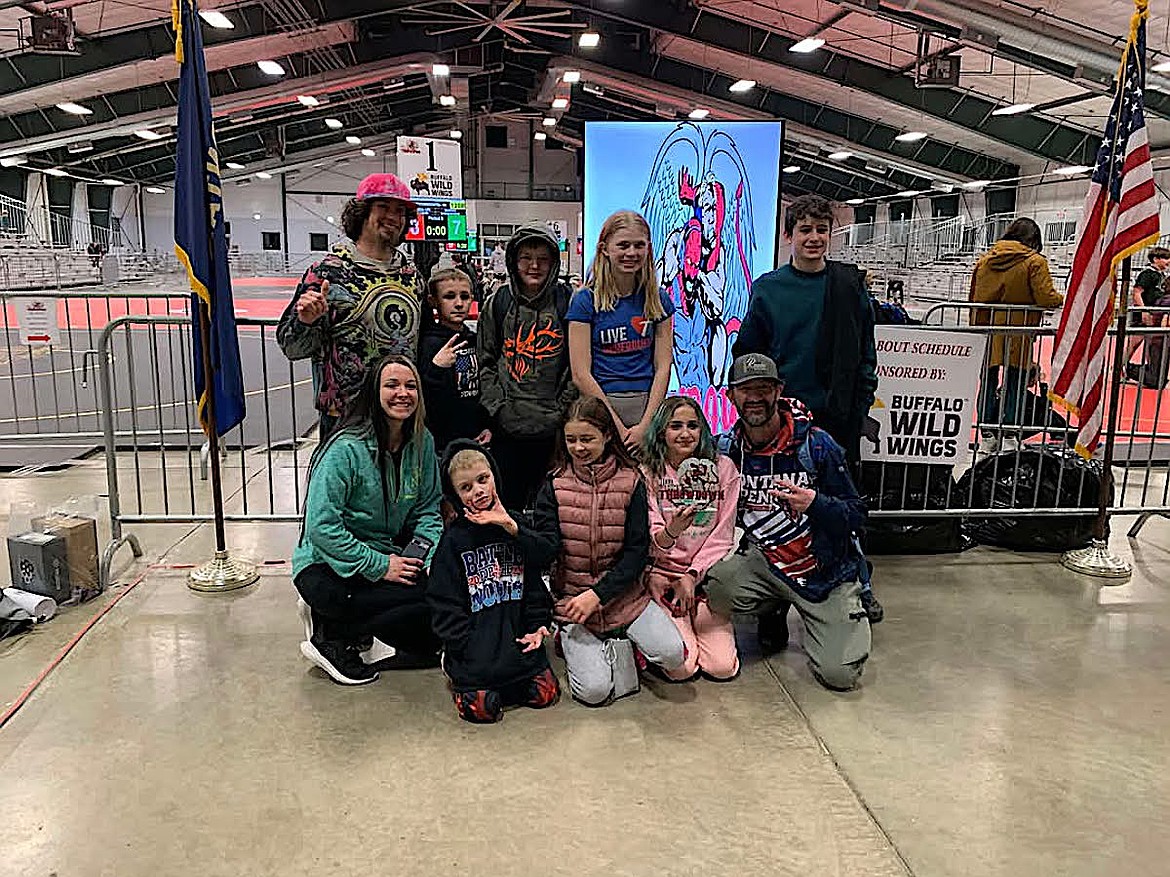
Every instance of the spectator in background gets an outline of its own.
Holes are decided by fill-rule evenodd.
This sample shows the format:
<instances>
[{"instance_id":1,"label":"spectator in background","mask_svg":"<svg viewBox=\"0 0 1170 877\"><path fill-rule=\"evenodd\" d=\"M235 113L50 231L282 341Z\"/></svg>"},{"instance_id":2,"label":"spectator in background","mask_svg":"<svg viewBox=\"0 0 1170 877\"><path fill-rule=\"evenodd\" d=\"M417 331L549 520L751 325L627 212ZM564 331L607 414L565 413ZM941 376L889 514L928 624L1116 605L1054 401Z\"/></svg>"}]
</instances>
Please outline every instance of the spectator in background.
<instances>
[{"instance_id":1,"label":"spectator in background","mask_svg":"<svg viewBox=\"0 0 1170 877\"><path fill-rule=\"evenodd\" d=\"M576 394L570 376L566 322L571 290L556 277L559 255L556 240L544 225L530 225L517 230L507 245L506 259L509 282L487 299L477 324L477 349L480 371L481 403L492 418L492 453L500 469L506 476L500 490L505 506L516 511L529 507L547 474L565 413Z\"/></svg>"},{"instance_id":2,"label":"spectator in background","mask_svg":"<svg viewBox=\"0 0 1170 877\"><path fill-rule=\"evenodd\" d=\"M338 244L328 256L308 269L281 318L277 331L278 344L291 360L312 358L321 440L326 439L358 391L368 365L388 354L400 354L414 360L419 336L422 295L416 270L397 249L417 209L407 186L391 173L369 175L360 184L355 198L346 203L341 219L342 228L354 246Z\"/></svg>"},{"instance_id":3,"label":"spectator in background","mask_svg":"<svg viewBox=\"0 0 1170 877\"><path fill-rule=\"evenodd\" d=\"M1140 272L1133 283L1131 299L1131 308L1155 307L1164 297L1163 285L1166 279L1167 268L1170 267L1170 249L1163 247L1153 247L1148 254L1149 265ZM1162 315L1131 312L1129 316L1129 327L1135 328L1160 325ZM1125 363L1129 363L1137 349L1146 338L1141 335L1133 335L1127 341Z\"/></svg>"},{"instance_id":4,"label":"spectator in background","mask_svg":"<svg viewBox=\"0 0 1170 877\"><path fill-rule=\"evenodd\" d=\"M784 234L792 249L791 262L754 281L746 315L732 351L736 357L749 353L765 353L775 362L787 396L798 400L811 410L813 421L841 446L856 478L860 459L861 440L878 383L873 309L862 272L853 264L827 260L834 220L831 203L823 197L808 194L793 201L784 216ZM761 618L761 640L767 650L772 642L786 641L787 627L766 615ZM885 611L869 588L862 591L862 601L871 623L881 622Z\"/></svg>"},{"instance_id":5,"label":"spectator in background","mask_svg":"<svg viewBox=\"0 0 1170 877\"><path fill-rule=\"evenodd\" d=\"M971 283L970 302L992 305L1028 305L1034 310L1013 310L1006 308L975 309L970 323L975 326L1040 326L1043 309L1061 307L1064 298L1055 290L1043 249L1041 230L1034 220L1021 217L1011 223L1000 240L977 261ZM1019 442L1018 435L1004 435L1004 428L1020 425L1022 404L1032 366L1034 337L1025 333L992 335L982 390L981 420L983 424L980 452L990 454L1017 449ZM1001 370L1004 381L1000 387Z\"/></svg>"}]
</instances>

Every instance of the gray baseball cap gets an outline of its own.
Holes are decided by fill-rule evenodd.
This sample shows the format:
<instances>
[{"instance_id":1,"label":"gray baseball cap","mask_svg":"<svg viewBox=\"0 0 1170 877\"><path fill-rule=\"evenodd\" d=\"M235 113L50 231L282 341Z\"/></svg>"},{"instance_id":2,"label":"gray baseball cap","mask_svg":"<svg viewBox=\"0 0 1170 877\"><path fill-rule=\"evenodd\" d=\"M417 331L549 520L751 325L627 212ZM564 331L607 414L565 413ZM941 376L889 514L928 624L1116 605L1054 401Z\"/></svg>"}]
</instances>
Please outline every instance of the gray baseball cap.
<instances>
[{"instance_id":1,"label":"gray baseball cap","mask_svg":"<svg viewBox=\"0 0 1170 877\"><path fill-rule=\"evenodd\" d=\"M755 380L769 380L782 384L782 380L779 376L776 364L769 356L761 353L749 353L737 357L732 364L728 382L729 386L737 386Z\"/></svg>"}]
</instances>

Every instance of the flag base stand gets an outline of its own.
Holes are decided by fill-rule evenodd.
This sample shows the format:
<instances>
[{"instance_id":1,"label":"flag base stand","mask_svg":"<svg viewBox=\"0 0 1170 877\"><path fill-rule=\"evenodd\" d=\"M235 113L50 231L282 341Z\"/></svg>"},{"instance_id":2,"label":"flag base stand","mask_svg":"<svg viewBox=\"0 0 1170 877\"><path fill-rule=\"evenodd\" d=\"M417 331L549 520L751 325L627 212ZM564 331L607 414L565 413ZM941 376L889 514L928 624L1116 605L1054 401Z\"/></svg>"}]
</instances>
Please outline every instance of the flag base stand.
<instances>
[{"instance_id":1,"label":"flag base stand","mask_svg":"<svg viewBox=\"0 0 1170 877\"><path fill-rule=\"evenodd\" d=\"M1106 541L1102 539L1093 539L1089 547L1065 552L1061 558L1061 564L1067 569L1085 575L1115 580L1119 583L1130 578L1132 574L1131 564L1110 550Z\"/></svg>"},{"instance_id":2,"label":"flag base stand","mask_svg":"<svg viewBox=\"0 0 1170 877\"><path fill-rule=\"evenodd\" d=\"M213 560L193 570L189 575L188 586L191 590L208 593L216 593L232 591L254 584L260 577L255 565L231 558L226 550L216 552Z\"/></svg>"}]
</instances>

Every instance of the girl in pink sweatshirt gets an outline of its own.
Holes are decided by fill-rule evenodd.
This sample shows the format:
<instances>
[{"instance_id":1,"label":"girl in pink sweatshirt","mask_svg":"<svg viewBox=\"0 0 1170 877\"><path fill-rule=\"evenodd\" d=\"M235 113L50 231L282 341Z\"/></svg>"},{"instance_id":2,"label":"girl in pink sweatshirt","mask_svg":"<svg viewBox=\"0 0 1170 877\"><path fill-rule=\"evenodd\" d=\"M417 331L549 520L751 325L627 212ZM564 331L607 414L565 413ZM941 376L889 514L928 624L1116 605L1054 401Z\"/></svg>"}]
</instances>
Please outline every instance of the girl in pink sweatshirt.
<instances>
[{"instance_id":1,"label":"girl in pink sweatshirt","mask_svg":"<svg viewBox=\"0 0 1170 877\"><path fill-rule=\"evenodd\" d=\"M655 600L671 614L688 650L683 666L666 674L679 682L701 673L712 680L727 681L739 674L739 662L732 624L711 612L701 586L709 568L732 551L741 477L732 460L717 453L712 433L696 401L675 395L664 400L655 413L642 448L649 493L651 556L645 584Z\"/></svg>"}]
</instances>

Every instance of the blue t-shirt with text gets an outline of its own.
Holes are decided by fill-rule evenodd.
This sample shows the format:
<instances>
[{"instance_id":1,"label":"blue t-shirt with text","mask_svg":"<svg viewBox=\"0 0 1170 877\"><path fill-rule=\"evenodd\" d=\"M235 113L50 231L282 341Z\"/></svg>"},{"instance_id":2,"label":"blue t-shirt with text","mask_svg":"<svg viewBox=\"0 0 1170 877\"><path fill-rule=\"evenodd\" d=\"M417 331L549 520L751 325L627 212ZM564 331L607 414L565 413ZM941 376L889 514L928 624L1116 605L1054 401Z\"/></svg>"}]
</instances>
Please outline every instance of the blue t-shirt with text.
<instances>
[{"instance_id":1,"label":"blue t-shirt with text","mask_svg":"<svg viewBox=\"0 0 1170 877\"><path fill-rule=\"evenodd\" d=\"M593 291L584 287L574 295L566 316L568 321L589 323L591 328L592 374L604 393L631 392L647 392L652 386L654 374L654 342L656 323L645 319L645 288L617 300L614 311L598 311L595 306ZM674 314L675 307L666 291L659 291L665 320Z\"/></svg>"}]
</instances>

